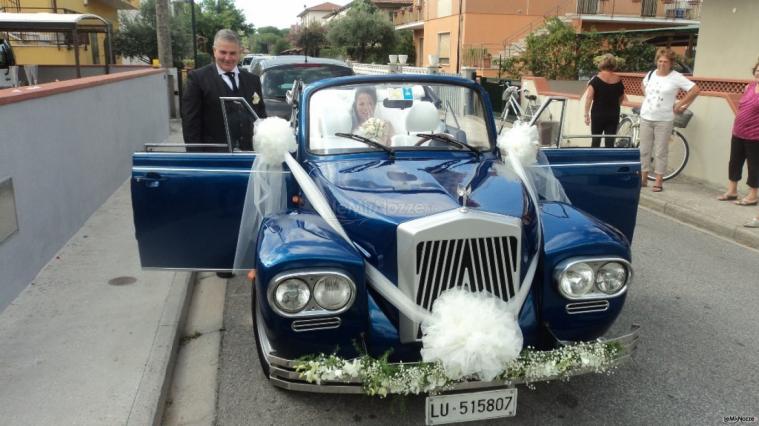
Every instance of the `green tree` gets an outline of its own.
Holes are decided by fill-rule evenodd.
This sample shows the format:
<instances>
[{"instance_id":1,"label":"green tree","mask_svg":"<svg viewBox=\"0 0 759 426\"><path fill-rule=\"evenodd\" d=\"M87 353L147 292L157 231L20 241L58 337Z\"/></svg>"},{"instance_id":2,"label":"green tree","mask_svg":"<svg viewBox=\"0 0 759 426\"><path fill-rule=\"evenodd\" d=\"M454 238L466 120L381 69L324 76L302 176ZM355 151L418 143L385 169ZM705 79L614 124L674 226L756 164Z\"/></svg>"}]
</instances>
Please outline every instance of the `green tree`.
<instances>
[{"instance_id":1,"label":"green tree","mask_svg":"<svg viewBox=\"0 0 759 426\"><path fill-rule=\"evenodd\" d=\"M416 60L415 53L416 55L416 49L414 43L413 36L413 32L410 30L405 30L397 32L397 42L394 49L392 53L403 54L408 55L408 64L414 64Z\"/></svg>"},{"instance_id":2,"label":"green tree","mask_svg":"<svg viewBox=\"0 0 759 426\"><path fill-rule=\"evenodd\" d=\"M150 63L152 59L158 57L158 51L156 35L155 0L143 0L138 14L132 17L123 16L121 20L121 27L113 36L113 50L115 54L125 57L135 58L146 63ZM171 18L170 26L174 66L182 67L182 58L187 56L192 49L189 22L184 15L176 15Z\"/></svg>"},{"instance_id":3,"label":"green tree","mask_svg":"<svg viewBox=\"0 0 759 426\"><path fill-rule=\"evenodd\" d=\"M327 43L326 33L326 29L323 25L313 22L305 26L299 26L294 31L289 34L289 38L292 44L302 50L304 55L319 56L320 49L324 47Z\"/></svg>"},{"instance_id":4,"label":"green tree","mask_svg":"<svg viewBox=\"0 0 759 426\"><path fill-rule=\"evenodd\" d=\"M598 71L592 59L601 54L610 53L624 60L618 71L639 71L651 68L656 47L645 43L644 39L621 34L602 36L593 31L576 35L574 28L556 18L546 20L546 33L527 35L525 51L519 56L508 58L502 62L502 70L514 77L520 77L526 73L551 79L575 79L579 76L587 77Z\"/></svg>"},{"instance_id":5,"label":"green tree","mask_svg":"<svg viewBox=\"0 0 759 426\"><path fill-rule=\"evenodd\" d=\"M284 29L278 29L275 27L268 26L257 29L255 34L250 39L249 49L255 53L278 54L281 52L290 48L290 44L287 38L290 30Z\"/></svg>"},{"instance_id":6,"label":"green tree","mask_svg":"<svg viewBox=\"0 0 759 426\"><path fill-rule=\"evenodd\" d=\"M504 63L506 72L517 76L527 72L550 79L576 79L579 70L589 68L588 64L592 64L595 39L590 37L578 37L573 27L557 18L550 18L545 23L545 32L541 34L529 34L525 40L526 48L519 57L507 59Z\"/></svg>"},{"instance_id":7,"label":"green tree","mask_svg":"<svg viewBox=\"0 0 759 426\"><path fill-rule=\"evenodd\" d=\"M196 30L197 34L206 40L205 47L205 52L212 52L213 40L214 35L221 29L230 29L239 33L250 34L254 32L254 27L246 22L245 16L242 10L235 7L234 0L202 0L199 5L200 9L200 13L196 12Z\"/></svg>"},{"instance_id":8,"label":"green tree","mask_svg":"<svg viewBox=\"0 0 759 426\"><path fill-rule=\"evenodd\" d=\"M633 37L623 34L616 34L605 38L602 42L602 53L611 53L625 60L619 71L642 71L650 69L654 66L654 59L656 46L648 44L640 37Z\"/></svg>"},{"instance_id":9,"label":"green tree","mask_svg":"<svg viewBox=\"0 0 759 426\"><path fill-rule=\"evenodd\" d=\"M385 14L381 13L369 0L356 0L343 18L333 20L328 29L327 38L332 48L344 49L351 58L360 62L372 61L385 61L387 56L396 45L396 34L393 25Z\"/></svg>"}]
</instances>

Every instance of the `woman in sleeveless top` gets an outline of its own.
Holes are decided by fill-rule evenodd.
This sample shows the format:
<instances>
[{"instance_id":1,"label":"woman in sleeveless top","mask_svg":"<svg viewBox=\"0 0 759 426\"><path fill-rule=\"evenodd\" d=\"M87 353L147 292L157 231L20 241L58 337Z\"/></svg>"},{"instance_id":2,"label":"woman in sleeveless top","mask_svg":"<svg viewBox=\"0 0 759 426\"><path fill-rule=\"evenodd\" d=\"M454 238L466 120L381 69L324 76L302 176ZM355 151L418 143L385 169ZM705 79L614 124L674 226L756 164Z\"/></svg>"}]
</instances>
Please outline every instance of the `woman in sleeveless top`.
<instances>
[{"instance_id":1,"label":"woman in sleeveless top","mask_svg":"<svg viewBox=\"0 0 759 426\"><path fill-rule=\"evenodd\" d=\"M601 57L598 66L600 72L589 81L585 94L585 124L591 126L592 135L607 134L616 134L619 121L620 106L625 98L624 91L624 86L619 76L615 74L618 62L612 54L606 54ZM609 148L614 146L614 138L604 138L604 146ZM592 148L600 147L601 137L594 137L592 141Z\"/></svg>"},{"instance_id":2,"label":"woman in sleeveless top","mask_svg":"<svg viewBox=\"0 0 759 426\"><path fill-rule=\"evenodd\" d=\"M740 101L733 125L728 170L729 183L727 191L717 199L721 201L734 200L737 205L746 206L753 206L759 204L759 77L759 60L752 70L754 81L748 84ZM748 173L746 184L749 189L748 194L738 201L738 184L741 179L744 162L747 166ZM754 219L754 227L759 227L759 219Z\"/></svg>"}]
</instances>

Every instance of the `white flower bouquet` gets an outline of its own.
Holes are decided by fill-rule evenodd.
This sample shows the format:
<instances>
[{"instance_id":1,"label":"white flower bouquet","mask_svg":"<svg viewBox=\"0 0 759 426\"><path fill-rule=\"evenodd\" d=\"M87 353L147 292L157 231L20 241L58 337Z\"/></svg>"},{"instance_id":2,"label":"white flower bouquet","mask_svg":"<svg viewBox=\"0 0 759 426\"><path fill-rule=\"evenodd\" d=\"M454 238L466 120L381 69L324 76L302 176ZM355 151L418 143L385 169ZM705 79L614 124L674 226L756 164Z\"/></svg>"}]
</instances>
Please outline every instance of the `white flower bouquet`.
<instances>
[{"instance_id":1,"label":"white flower bouquet","mask_svg":"<svg viewBox=\"0 0 759 426\"><path fill-rule=\"evenodd\" d=\"M361 124L358 130L358 134L367 138L379 141L384 141L388 138L389 134L388 124L384 120L373 117Z\"/></svg>"}]
</instances>

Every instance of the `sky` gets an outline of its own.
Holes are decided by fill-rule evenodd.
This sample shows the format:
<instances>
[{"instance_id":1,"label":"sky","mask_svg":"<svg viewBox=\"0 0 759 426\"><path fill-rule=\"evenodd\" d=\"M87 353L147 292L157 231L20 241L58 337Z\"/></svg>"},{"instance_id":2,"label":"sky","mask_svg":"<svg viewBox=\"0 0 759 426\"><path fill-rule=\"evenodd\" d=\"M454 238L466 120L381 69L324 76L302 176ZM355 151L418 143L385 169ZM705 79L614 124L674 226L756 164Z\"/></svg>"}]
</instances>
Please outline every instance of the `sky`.
<instances>
[{"instance_id":1,"label":"sky","mask_svg":"<svg viewBox=\"0 0 759 426\"><path fill-rule=\"evenodd\" d=\"M236 6L240 9L244 11L248 23L252 23L257 28L268 26L274 26L278 28L288 28L292 25L297 23L297 15L305 9L304 6L311 7L325 2L329 0L236 0ZM346 5L350 0L332 0L329 2L339 5Z\"/></svg>"}]
</instances>

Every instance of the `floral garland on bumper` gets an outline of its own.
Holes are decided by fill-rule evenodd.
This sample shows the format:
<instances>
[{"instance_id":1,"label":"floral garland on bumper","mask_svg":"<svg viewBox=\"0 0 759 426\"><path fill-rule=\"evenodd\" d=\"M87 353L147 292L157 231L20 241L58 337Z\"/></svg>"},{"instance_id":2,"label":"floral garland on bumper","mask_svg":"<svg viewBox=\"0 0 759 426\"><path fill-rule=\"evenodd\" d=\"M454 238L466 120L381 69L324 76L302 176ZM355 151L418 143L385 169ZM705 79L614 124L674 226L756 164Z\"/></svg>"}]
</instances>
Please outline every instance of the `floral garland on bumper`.
<instances>
[{"instance_id":1,"label":"floral garland on bumper","mask_svg":"<svg viewBox=\"0 0 759 426\"><path fill-rule=\"evenodd\" d=\"M295 369L302 379L310 383L361 381L365 395L385 397L390 394L403 395L433 394L448 390L457 383L478 379L477 375L457 378L450 377L440 362L399 363L393 364L387 361L388 354L378 359L367 355L355 359L349 360L333 355L321 355L302 358L296 362ZM615 368L619 355L624 352L619 342L580 342L548 351L538 351L529 347L522 351L519 357L503 365L501 373L494 379L506 384L523 382L532 388L532 383L553 380L568 380L570 376L584 372L609 373Z\"/></svg>"}]
</instances>

